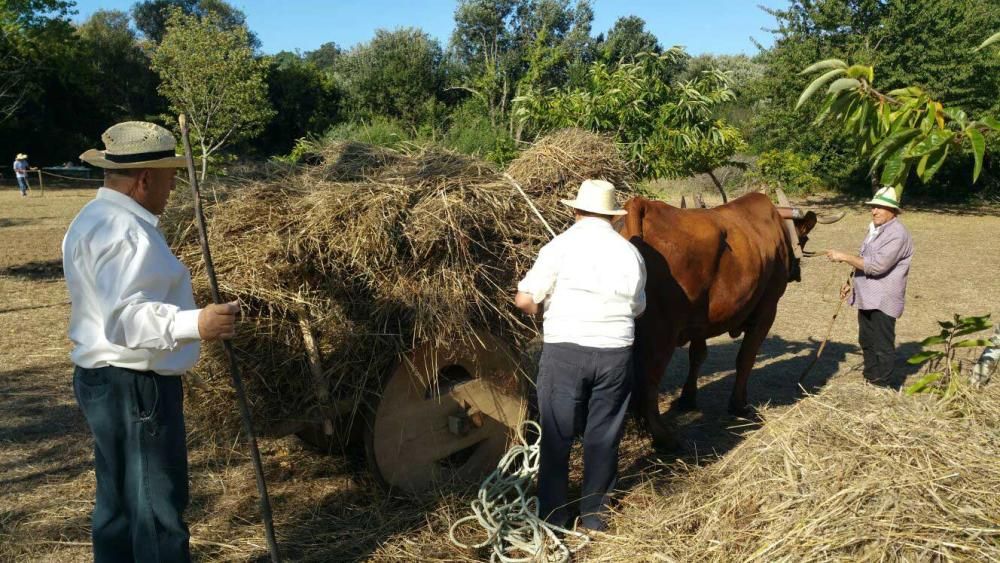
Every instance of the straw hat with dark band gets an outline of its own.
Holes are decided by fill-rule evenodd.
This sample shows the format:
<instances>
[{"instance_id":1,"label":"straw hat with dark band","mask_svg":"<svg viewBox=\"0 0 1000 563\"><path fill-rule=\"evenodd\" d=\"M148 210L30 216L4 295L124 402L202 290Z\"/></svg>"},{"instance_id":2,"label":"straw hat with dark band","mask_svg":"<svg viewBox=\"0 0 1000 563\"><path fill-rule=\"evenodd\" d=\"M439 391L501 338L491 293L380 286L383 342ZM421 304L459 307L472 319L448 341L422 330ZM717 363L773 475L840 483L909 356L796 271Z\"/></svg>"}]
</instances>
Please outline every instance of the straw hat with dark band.
<instances>
[{"instance_id":1,"label":"straw hat with dark band","mask_svg":"<svg viewBox=\"0 0 1000 563\"><path fill-rule=\"evenodd\" d=\"M185 157L176 155L176 141L172 133L163 127L149 122L130 121L116 124L105 131L101 137L107 150L91 149L80 155L80 159L97 167L109 169L161 168L182 168L186 166Z\"/></svg>"}]
</instances>

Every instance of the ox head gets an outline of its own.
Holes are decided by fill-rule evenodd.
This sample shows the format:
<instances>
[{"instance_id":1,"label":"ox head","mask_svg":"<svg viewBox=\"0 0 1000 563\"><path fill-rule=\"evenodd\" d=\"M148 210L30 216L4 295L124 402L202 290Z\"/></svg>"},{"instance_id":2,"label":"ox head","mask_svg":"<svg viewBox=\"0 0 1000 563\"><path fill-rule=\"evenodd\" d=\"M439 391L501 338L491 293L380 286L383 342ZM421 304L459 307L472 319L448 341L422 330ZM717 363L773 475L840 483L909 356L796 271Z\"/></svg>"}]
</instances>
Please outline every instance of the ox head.
<instances>
[{"instance_id":1,"label":"ox head","mask_svg":"<svg viewBox=\"0 0 1000 563\"><path fill-rule=\"evenodd\" d=\"M798 245L802 250L804 255L809 256L812 255L805 251L805 246L809 238L809 233L814 229L817 224L829 224L834 223L842 219L847 214L843 211L831 214L820 215L813 211L809 210L804 212L798 208L792 208L792 219L795 229Z\"/></svg>"},{"instance_id":2,"label":"ox head","mask_svg":"<svg viewBox=\"0 0 1000 563\"><path fill-rule=\"evenodd\" d=\"M804 211L799 208L791 207L787 196L780 188L776 188L775 192L780 206L779 213L786 221L790 220L794 227L794 240L798 245L802 255L810 255L805 252L805 245L808 240L808 236L817 224L831 224L840 220L846 215L843 211L827 215L819 215L811 210Z\"/></svg>"}]
</instances>

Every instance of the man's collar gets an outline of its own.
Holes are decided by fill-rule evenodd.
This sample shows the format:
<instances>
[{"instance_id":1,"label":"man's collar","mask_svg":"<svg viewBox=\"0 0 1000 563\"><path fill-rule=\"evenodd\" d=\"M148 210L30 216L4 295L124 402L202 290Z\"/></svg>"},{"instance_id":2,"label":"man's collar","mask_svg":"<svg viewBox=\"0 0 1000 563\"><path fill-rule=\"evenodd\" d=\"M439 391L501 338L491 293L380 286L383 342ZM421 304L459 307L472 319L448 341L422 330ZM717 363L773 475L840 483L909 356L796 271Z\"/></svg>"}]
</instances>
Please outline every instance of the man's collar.
<instances>
[{"instance_id":1,"label":"man's collar","mask_svg":"<svg viewBox=\"0 0 1000 563\"><path fill-rule=\"evenodd\" d=\"M115 190L105 187L101 187L98 191L96 198L104 200L124 208L148 223L154 227L158 226L159 219L153 214L143 207L131 197Z\"/></svg>"},{"instance_id":2,"label":"man's collar","mask_svg":"<svg viewBox=\"0 0 1000 563\"><path fill-rule=\"evenodd\" d=\"M595 217L588 217L584 216L574 224L576 225L587 226L593 226L602 225L606 227L611 228L611 224L609 221Z\"/></svg>"}]
</instances>

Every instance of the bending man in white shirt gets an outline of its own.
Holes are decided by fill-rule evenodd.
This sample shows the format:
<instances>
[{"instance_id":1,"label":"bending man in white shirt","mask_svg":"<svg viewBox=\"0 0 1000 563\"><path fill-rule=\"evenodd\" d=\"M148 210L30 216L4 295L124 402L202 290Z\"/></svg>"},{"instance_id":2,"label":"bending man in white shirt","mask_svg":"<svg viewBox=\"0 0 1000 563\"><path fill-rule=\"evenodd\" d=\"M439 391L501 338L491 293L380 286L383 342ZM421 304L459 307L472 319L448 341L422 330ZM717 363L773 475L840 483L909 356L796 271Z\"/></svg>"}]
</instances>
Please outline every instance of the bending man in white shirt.
<instances>
[{"instance_id":1,"label":"bending man in white shirt","mask_svg":"<svg viewBox=\"0 0 1000 563\"><path fill-rule=\"evenodd\" d=\"M95 562L189 561L189 533L182 516L188 502L188 467L180 375L194 366L199 354L200 340L230 339L235 332L236 303L195 308L189 270L173 255L157 225L175 183L176 168L184 167L184 159L175 155L176 140L168 130L149 122L124 122L111 127L102 136L107 150L88 150L80 158L105 170L105 184L72 222L63 241L63 266L72 304L69 335L74 345L71 357L75 365L74 392L95 440L96 503L92 517L92 542Z\"/></svg>"},{"instance_id":2,"label":"bending man in white shirt","mask_svg":"<svg viewBox=\"0 0 1000 563\"><path fill-rule=\"evenodd\" d=\"M534 266L519 284L514 304L530 315L544 312L544 343L537 380L538 403L542 430L538 485L539 513L550 523L565 527L570 523L567 498L569 450L576 436L583 435L584 465L579 527L604 531L608 495L616 483L619 445L633 385L631 351L634 335L634 319L645 310L645 267L638 250L612 228L611 218L627 213L616 205L614 186L606 181L588 180L581 185L576 200L562 200L575 211L576 224L543 247Z\"/></svg>"}]
</instances>

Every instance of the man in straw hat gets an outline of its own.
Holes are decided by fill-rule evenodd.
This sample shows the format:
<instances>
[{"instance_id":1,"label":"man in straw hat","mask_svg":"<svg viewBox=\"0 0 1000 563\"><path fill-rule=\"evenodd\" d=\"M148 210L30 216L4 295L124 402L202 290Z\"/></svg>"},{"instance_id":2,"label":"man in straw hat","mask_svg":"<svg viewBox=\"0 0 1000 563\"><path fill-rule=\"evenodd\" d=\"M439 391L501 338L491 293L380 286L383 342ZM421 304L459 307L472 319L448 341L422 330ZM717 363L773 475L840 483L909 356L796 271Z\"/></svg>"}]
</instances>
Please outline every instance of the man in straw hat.
<instances>
[{"instance_id":1,"label":"man in straw hat","mask_svg":"<svg viewBox=\"0 0 1000 563\"><path fill-rule=\"evenodd\" d=\"M542 429L538 486L539 512L551 523L565 528L568 524L567 496L569 451L575 436L583 434L584 470L580 508L580 528L603 530L608 494L616 482L619 446L632 389L631 358L635 319L645 309L645 265L637 249L612 228L611 219L627 213L616 205L614 185L602 180L585 180L580 187L576 199L561 201L575 210L575 224L541 248L536 262L518 286L514 304L529 314L544 312L544 343L537 380L538 404Z\"/></svg>"},{"instance_id":2,"label":"man in straw hat","mask_svg":"<svg viewBox=\"0 0 1000 563\"><path fill-rule=\"evenodd\" d=\"M859 256L829 249L826 254L831 261L847 263L855 269L851 304L858 308L859 339L864 361L863 374L866 380L879 385L894 385L895 341L895 322L903 314L906 285L913 253L913 241L908 231L898 219L900 213L898 191L893 187L888 186L880 188L869 202L872 217L867 236L861 245Z\"/></svg>"},{"instance_id":3,"label":"man in straw hat","mask_svg":"<svg viewBox=\"0 0 1000 563\"><path fill-rule=\"evenodd\" d=\"M107 150L88 150L79 158L105 170L105 184L73 220L63 241L63 267L72 302L69 335L74 344L71 357L75 365L74 391L95 440L96 503L92 518L92 539L95 562L189 561L189 533L182 516L188 502L188 471L180 375L190 369L198 358L201 340L229 339L234 335L237 304L195 306L189 271L172 253L157 225L175 183L176 169L186 164L175 152L176 141L169 131L150 122L122 122L111 127L101 136Z\"/></svg>"},{"instance_id":4,"label":"man in straw hat","mask_svg":"<svg viewBox=\"0 0 1000 563\"><path fill-rule=\"evenodd\" d=\"M18 153L13 164L13 168L18 186L20 190L22 197L26 197L29 186L27 178L27 174L30 168L27 159L28 159L28 155L24 153Z\"/></svg>"}]
</instances>

